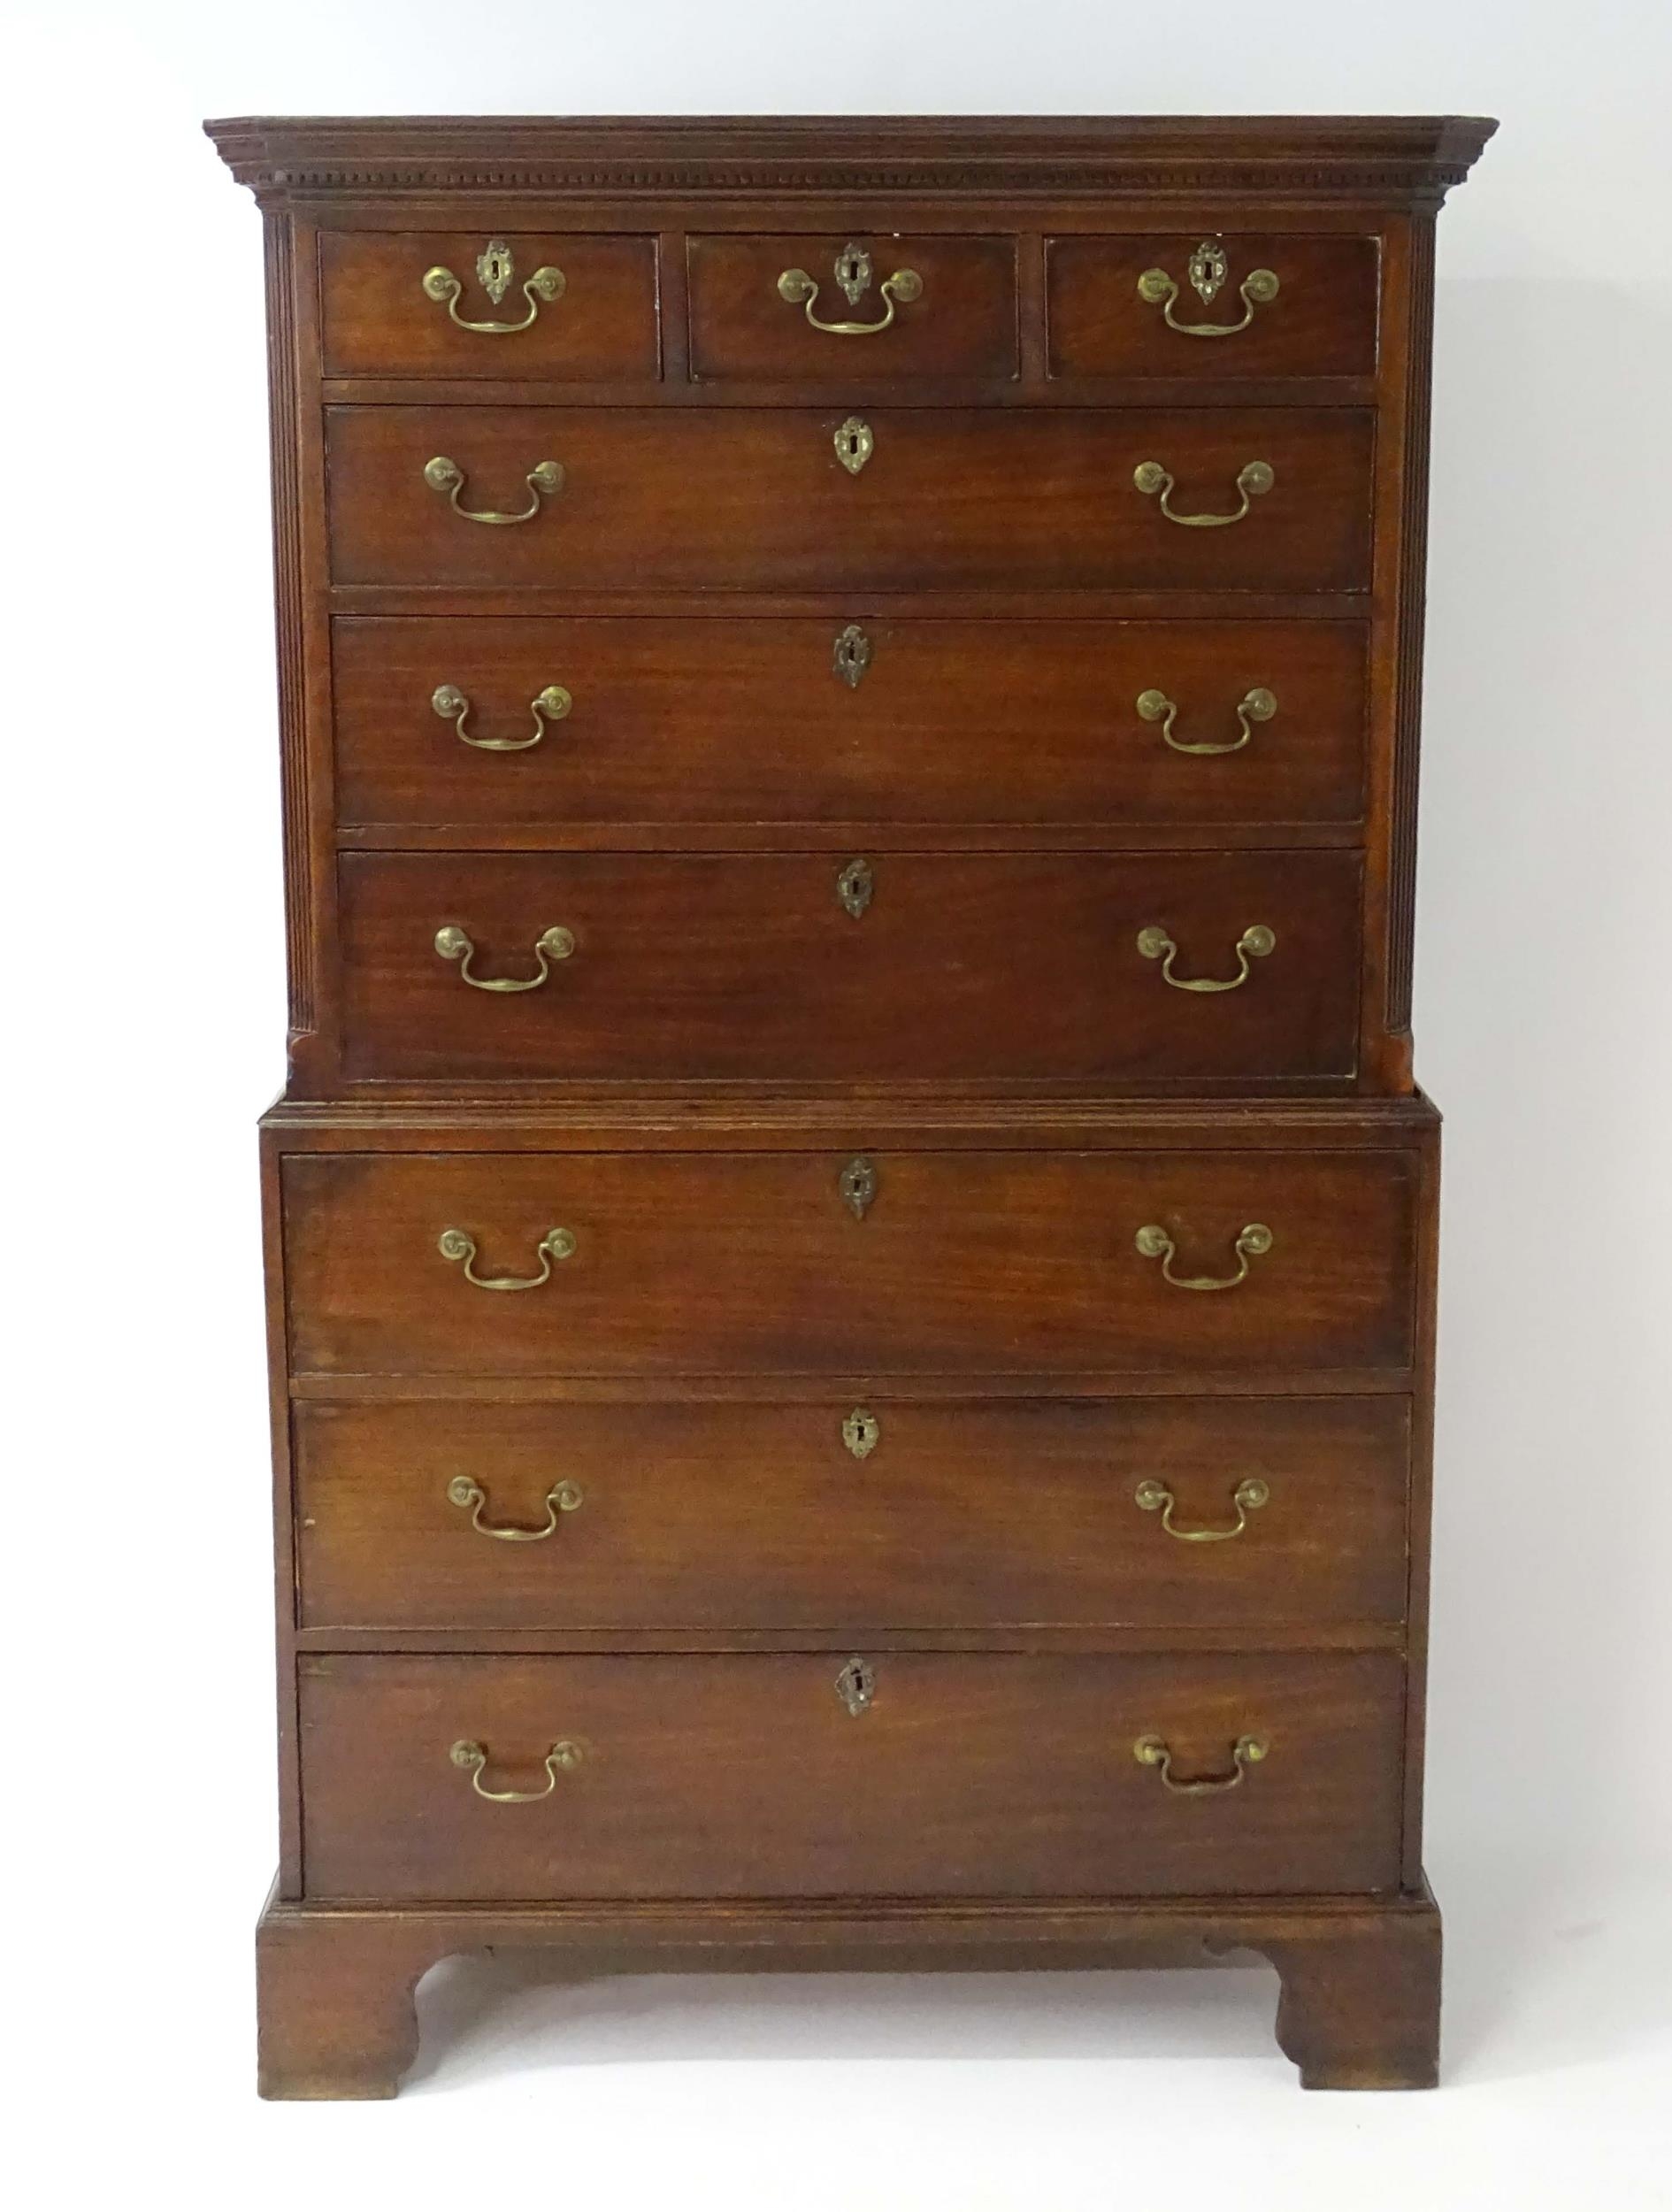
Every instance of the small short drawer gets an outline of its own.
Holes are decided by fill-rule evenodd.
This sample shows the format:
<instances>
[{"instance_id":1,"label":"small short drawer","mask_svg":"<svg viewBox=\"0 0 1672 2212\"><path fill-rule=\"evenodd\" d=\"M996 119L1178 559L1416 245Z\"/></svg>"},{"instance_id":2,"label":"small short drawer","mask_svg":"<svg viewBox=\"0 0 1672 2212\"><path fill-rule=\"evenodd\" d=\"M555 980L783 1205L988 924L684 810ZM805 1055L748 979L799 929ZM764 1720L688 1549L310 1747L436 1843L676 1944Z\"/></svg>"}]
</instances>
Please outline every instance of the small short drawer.
<instances>
[{"instance_id":1,"label":"small short drawer","mask_svg":"<svg viewBox=\"0 0 1672 2212\"><path fill-rule=\"evenodd\" d=\"M789 407L334 406L326 410L331 565L336 583L624 590L742 591L1127 590L1343 591L1369 583L1372 415L1361 408L995 409L866 405L861 411Z\"/></svg>"},{"instance_id":2,"label":"small short drawer","mask_svg":"<svg viewBox=\"0 0 1672 2212\"><path fill-rule=\"evenodd\" d=\"M1347 1079L1357 1063L1361 862L1354 852L1184 855L840 853L807 855L344 854L339 868L347 1071L353 1079L1100 1080L1124 1086L1215 1079Z\"/></svg>"},{"instance_id":3,"label":"small short drawer","mask_svg":"<svg viewBox=\"0 0 1672 2212\"><path fill-rule=\"evenodd\" d=\"M310 1897L464 1901L775 1896L1132 1896L1371 1893L1397 1885L1404 1666L1395 1655L1060 1656L878 1651L778 1655L495 1657L314 1655L299 1661L305 1879Z\"/></svg>"},{"instance_id":4,"label":"small short drawer","mask_svg":"<svg viewBox=\"0 0 1672 2212\"><path fill-rule=\"evenodd\" d=\"M1010 237L906 236L894 234L802 234L692 236L687 244L692 376L702 381L742 380L839 387L929 378L1013 379L1017 366L1015 241Z\"/></svg>"},{"instance_id":5,"label":"small short drawer","mask_svg":"<svg viewBox=\"0 0 1672 2212\"><path fill-rule=\"evenodd\" d=\"M656 242L646 236L352 231L323 233L319 244L324 370L328 376L429 377L493 380L653 381L659 369Z\"/></svg>"},{"instance_id":6,"label":"small short drawer","mask_svg":"<svg viewBox=\"0 0 1672 2212\"><path fill-rule=\"evenodd\" d=\"M319 1376L380 1373L470 1377L688 1374L891 1376L1162 1372L1255 1378L1277 1371L1378 1370L1403 1388L1413 1350L1415 1158L1409 1151L963 1152L538 1154L292 1154L282 1167L288 1326L293 1371Z\"/></svg>"},{"instance_id":7,"label":"small short drawer","mask_svg":"<svg viewBox=\"0 0 1672 2212\"><path fill-rule=\"evenodd\" d=\"M792 1402L357 1403L299 1401L292 1410L300 1622L306 1628L619 1632L749 1630L863 1638L886 1630L1016 1630L1043 1624L1163 1628L1397 1624L1405 1613L1409 1402L1401 1397L928 1401L869 1393L865 1398Z\"/></svg>"},{"instance_id":8,"label":"small short drawer","mask_svg":"<svg viewBox=\"0 0 1672 2212\"><path fill-rule=\"evenodd\" d=\"M1371 375L1377 364L1378 243L1375 237L1239 234L1218 237L1183 233L1056 238L1050 242L1047 281L1050 373L1055 377L1228 379Z\"/></svg>"},{"instance_id":9,"label":"small short drawer","mask_svg":"<svg viewBox=\"0 0 1672 2212\"><path fill-rule=\"evenodd\" d=\"M343 825L545 828L558 842L584 825L885 825L898 845L914 826L1358 824L1363 814L1367 634L1359 622L1110 622L932 619L862 614L862 618L340 618L334 626L337 812Z\"/></svg>"}]
</instances>

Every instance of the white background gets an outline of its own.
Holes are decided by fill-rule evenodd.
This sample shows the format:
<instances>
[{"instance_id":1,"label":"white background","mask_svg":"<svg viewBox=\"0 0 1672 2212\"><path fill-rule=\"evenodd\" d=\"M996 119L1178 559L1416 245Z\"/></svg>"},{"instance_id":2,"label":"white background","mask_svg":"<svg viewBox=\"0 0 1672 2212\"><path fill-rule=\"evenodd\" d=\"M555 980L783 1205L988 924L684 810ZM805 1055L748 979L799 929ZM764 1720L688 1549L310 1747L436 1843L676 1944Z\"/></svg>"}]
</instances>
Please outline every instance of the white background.
<instances>
[{"instance_id":1,"label":"white background","mask_svg":"<svg viewBox=\"0 0 1672 2212\"><path fill-rule=\"evenodd\" d=\"M6 2153L31 2207L152 2193L182 2206L547 2203L744 2212L1070 2212L1134 2200L1175 2206L1666 2205L1672 1961L1667 1909L1672 1537L1668 1332L1672 1277L1672 818L1669 12L1662 0L484 0L56 1L25 10L4 81L5 629L0 674L6 830L8 1416L12 1842L25 1841L7 1946L12 2020L40 2073ZM249 1933L273 1856L265 1445L253 1119L280 1081L284 1021L258 217L197 130L209 113L826 111L1466 111L1499 114L1505 127L1442 218L1417 1002L1418 1073L1448 1113L1429 1865L1449 1919L1448 2086L1430 2098L1301 2097L1269 2042L1270 1975L541 1986L509 1964L446 1969L426 1986L426 2052L407 2096L387 2108L260 2107L254 2099Z\"/></svg>"}]
</instances>

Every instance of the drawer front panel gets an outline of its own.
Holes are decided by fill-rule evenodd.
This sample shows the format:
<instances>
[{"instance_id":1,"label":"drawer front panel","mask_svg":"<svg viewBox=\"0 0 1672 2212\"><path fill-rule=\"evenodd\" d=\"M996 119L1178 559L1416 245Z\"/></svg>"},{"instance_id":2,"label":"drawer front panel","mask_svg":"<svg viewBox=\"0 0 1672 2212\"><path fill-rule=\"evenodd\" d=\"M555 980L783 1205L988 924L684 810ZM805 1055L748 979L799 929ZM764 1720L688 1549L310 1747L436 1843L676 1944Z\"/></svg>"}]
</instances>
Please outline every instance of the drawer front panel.
<instances>
[{"instance_id":1,"label":"drawer front panel","mask_svg":"<svg viewBox=\"0 0 1672 2212\"><path fill-rule=\"evenodd\" d=\"M1054 375L1223 379L1321 375L1371 375L1377 360L1378 248L1376 238L1235 234L1217 240L1197 234L1064 237L1050 241L1047 277L1051 372Z\"/></svg>"},{"instance_id":2,"label":"drawer front panel","mask_svg":"<svg viewBox=\"0 0 1672 2212\"><path fill-rule=\"evenodd\" d=\"M1393 1655L1102 1657L883 1653L869 1656L870 1702L855 1713L838 1690L838 1656L316 1657L300 1662L304 1862L310 1896L455 1900L808 1895L1129 1895L1369 1892L1396 1884L1403 1665ZM1176 1779L1235 1775L1233 1746L1250 1738L1266 1749L1223 1794L1175 1795L1133 1750L1140 1737L1165 1742ZM485 1802L482 1789L548 1793L530 1802ZM477 1747L480 1769L454 1763L453 1746ZM544 1764L554 1745L572 1763Z\"/></svg>"},{"instance_id":3,"label":"drawer front panel","mask_svg":"<svg viewBox=\"0 0 1672 2212\"><path fill-rule=\"evenodd\" d=\"M818 1403L296 1404L293 1417L302 1624L324 1629L733 1630L854 1633L1050 1624L1174 1628L1400 1621L1404 1613L1408 1407L1402 1398L923 1402L885 1398Z\"/></svg>"},{"instance_id":4,"label":"drawer front panel","mask_svg":"<svg viewBox=\"0 0 1672 2212\"><path fill-rule=\"evenodd\" d=\"M617 589L1231 588L1326 591L1362 588L1368 579L1371 416L1349 411L867 411L873 450L856 474L838 457L839 411L392 408L327 410L331 557L335 581L355 585L561 586ZM1163 510L1182 515L1246 513L1231 527L1180 526ZM1241 472L1258 462L1272 472L1269 490L1238 490ZM1134 472L1154 462L1172 485L1140 491ZM466 513L527 514L517 526L487 526ZM550 462L564 472L542 492L530 474ZM433 460L454 465L439 488L425 473Z\"/></svg>"},{"instance_id":5,"label":"drawer front panel","mask_svg":"<svg viewBox=\"0 0 1672 2212\"><path fill-rule=\"evenodd\" d=\"M1356 1052L1360 863L1355 854L1214 856L753 856L356 854L340 861L348 1070L354 1079L902 1079L1346 1076ZM475 984L538 978L537 941L554 926L569 931L574 946L533 988L504 993ZM466 959L445 956L437 937L461 929L472 949ZM1147 956L1146 930L1161 930L1177 953ZM1237 987L1202 993L1178 985L1203 979Z\"/></svg>"},{"instance_id":6,"label":"drawer front panel","mask_svg":"<svg viewBox=\"0 0 1672 2212\"><path fill-rule=\"evenodd\" d=\"M433 376L471 380L655 380L659 366L655 240L650 237L508 234L347 232L322 234L320 250L324 373L335 376ZM465 323L501 325L500 329L464 328Z\"/></svg>"},{"instance_id":7,"label":"drawer front panel","mask_svg":"<svg viewBox=\"0 0 1672 2212\"><path fill-rule=\"evenodd\" d=\"M863 613L858 619L340 619L334 626L338 817L348 825L567 827L592 824L1357 824L1362 814L1367 639L1358 623L917 621ZM533 703L555 686L570 702L556 721L535 712Z\"/></svg>"},{"instance_id":8,"label":"drawer front panel","mask_svg":"<svg viewBox=\"0 0 1672 2212\"><path fill-rule=\"evenodd\" d=\"M1007 237L905 236L886 234L693 236L687 242L692 374L702 381L751 380L847 388L858 378L867 383L939 376L1013 379L1017 368L1015 241Z\"/></svg>"},{"instance_id":9,"label":"drawer front panel","mask_svg":"<svg viewBox=\"0 0 1672 2212\"><path fill-rule=\"evenodd\" d=\"M1414 1158L1407 1153L889 1153L870 1159L871 1196L847 1156L819 1154L291 1156L282 1164L292 1366L301 1372L496 1376L680 1372L890 1374L1174 1371L1255 1375L1264 1367L1407 1369L1411 1356ZM554 1228L570 1233L573 1252L543 1263L548 1280L517 1294L494 1294L466 1279L538 1277L541 1242ZM1193 1294L1164 1279L1243 1278L1219 1294ZM445 1257L438 1242L449 1228L470 1240L475 1258ZM1139 1231L1162 1230L1172 1250L1139 1250ZM1244 1230L1266 1225L1271 1248L1250 1253Z\"/></svg>"}]
</instances>

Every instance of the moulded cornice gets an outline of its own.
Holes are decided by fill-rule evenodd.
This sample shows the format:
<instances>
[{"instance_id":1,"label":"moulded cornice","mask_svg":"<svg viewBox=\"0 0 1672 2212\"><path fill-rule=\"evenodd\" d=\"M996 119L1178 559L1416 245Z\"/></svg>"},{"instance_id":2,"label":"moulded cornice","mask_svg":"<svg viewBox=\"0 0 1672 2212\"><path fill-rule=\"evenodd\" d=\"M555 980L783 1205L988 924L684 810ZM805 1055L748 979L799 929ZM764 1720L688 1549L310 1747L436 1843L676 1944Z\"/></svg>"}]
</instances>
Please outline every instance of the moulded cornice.
<instances>
[{"instance_id":1,"label":"moulded cornice","mask_svg":"<svg viewBox=\"0 0 1672 2212\"><path fill-rule=\"evenodd\" d=\"M1219 196L1430 208L1462 180L1497 126L1488 118L1340 117L1337 118L800 118L557 119L525 117L214 119L203 127L231 169L265 204L442 193L683 196L1034 195L1064 198L1115 191L1147 198Z\"/></svg>"}]
</instances>

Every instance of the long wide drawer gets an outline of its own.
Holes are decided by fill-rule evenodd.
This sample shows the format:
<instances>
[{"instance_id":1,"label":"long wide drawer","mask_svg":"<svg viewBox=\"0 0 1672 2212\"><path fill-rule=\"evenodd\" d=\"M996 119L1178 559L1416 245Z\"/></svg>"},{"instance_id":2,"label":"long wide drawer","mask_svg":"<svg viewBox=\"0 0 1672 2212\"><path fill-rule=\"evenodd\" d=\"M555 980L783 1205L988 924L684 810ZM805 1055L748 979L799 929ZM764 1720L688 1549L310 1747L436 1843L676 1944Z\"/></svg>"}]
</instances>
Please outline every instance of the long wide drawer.
<instances>
[{"instance_id":1,"label":"long wide drawer","mask_svg":"<svg viewBox=\"0 0 1672 2212\"><path fill-rule=\"evenodd\" d=\"M1361 865L1357 854L840 856L357 855L340 861L346 1070L354 1079L1123 1079L1345 1078L1357 1061Z\"/></svg>"},{"instance_id":2,"label":"long wide drawer","mask_svg":"<svg viewBox=\"0 0 1672 2212\"><path fill-rule=\"evenodd\" d=\"M574 620L343 618L333 626L337 810L341 824L570 831L598 824L1080 826L1358 823L1362 818L1367 639L1358 622L1123 622L914 619L863 612L860 620L624 618Z\"/></svg>"},{"instance_id":3,"label":"long wide drawer","mask_svg":"<svg viewBox=\"0 0 1672 2212\"><path fill-rule=\"evenodd\" d=\"M300 1623L322 1629L753 1630L836 1633L1036 1624L1269 1628L1278 1624L1397 1623L1404 1614L1409 1402L1401 1397L926 1402L883 1397L813 1403L297 1403L292 1414Z\"/></svg>"},{"instance_id":4,"label":"long wide drawer","mask_svg":"<svg viewBox=\"0 0 1672 2212\"><path fill-rule=\"evenodd\" d=\"M1396 1885L1404 1666L1392 1654L1124 1657L870 1653L842 1663L828 1653L780 1656L306 1657L300 1663L305 1886L310 1896L459 1900L803 1895L1126 1895L1372 1892ZM1202 1781L1226 1786L1191 1794L1177 1786Z\"/></svg>"},{"instance_id":5,"label":"long wide drawer","mask_svg":"<svg viewBox=\"0 0 1672 2212\"><path fill-rule=\"evenodd\" d=\"M290 1155L281 1165L291 1361L298 1373L540 1374L1072 1372L1409 1367L1413 1339L1415 1156L1407 1152L888 1152L845 1158L819 1153Z\"/></svg>"},{"instance_id":6,"label":"long wide drawer","mask_svg":"<svg viewBox=\"0 0 1672 2212\"><path fill-rule=\"evenodd\" d=\"M1372 416L1348 410L1006 411L875 410L861 419L810 410L504 408L331 408L326 414L331 565L337 583L719 589L1194 588L1337 591L1369 582ZM1227 526L1190 526L1205 515Z\"/></svg>"}]
</instances>

